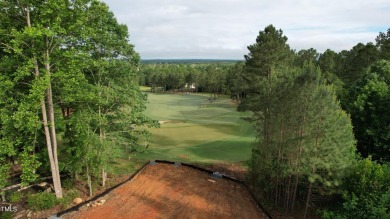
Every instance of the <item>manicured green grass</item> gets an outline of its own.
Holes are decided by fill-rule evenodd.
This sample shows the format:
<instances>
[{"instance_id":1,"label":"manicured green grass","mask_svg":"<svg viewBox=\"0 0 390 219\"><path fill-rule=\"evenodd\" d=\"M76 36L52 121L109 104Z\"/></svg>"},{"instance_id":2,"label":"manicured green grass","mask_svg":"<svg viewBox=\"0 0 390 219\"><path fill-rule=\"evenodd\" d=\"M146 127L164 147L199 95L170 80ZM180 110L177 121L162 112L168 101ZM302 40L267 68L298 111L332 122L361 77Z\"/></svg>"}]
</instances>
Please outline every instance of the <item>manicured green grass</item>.
<instances>
[{"instance_id":1,"label":"manicured green grass","mask_svg":"<svg viewBox=\"0 0 390 219\"><path fill-rule=\"evenodd\" d=\"M150 87L144 86L140 86L140 90L143 91L149 91L152 89Z\"/></svg>"},{"instance_id":2,"label":"manicured green grass","mask_svg":"<svg viewBox=\"0 0 390 219\"><path fill-rule=\"evenodd\" d=\"M165 160L202 163L225 162L241 162L249 159L251 151L251 144L254 140L254 134L251 125L241 119L244 114L236 111L236 104L226 97L221 97L211 103L208 99L210 95L202 94L157 94L149 93L147 109L146 114L152 118L161 121L161 128L150 128L153 137L147 151L143 153L135 155L135 160L165 159Z\"/></svg>"}]
</instances>

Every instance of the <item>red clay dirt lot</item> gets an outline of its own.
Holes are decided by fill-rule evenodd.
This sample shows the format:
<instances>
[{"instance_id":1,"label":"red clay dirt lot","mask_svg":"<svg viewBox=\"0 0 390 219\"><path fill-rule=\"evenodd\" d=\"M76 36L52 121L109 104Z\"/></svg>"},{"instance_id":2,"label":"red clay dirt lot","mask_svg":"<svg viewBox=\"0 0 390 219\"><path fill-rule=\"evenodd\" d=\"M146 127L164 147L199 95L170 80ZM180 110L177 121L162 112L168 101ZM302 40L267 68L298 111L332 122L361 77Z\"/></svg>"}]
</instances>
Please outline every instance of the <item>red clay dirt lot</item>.
<instances>
[{"instance_id":1,"label":"red clay dirt lot","mask_svg":"<svg viewBox=\"0 0 390 219\"><path fill-rule=\"evenodd\" d=\"M91 207L83 206L79 211L66 214L61 216L61 218L101 219L112 219L176 218L240 218L257 219L268 218L257 205L246 188L240 184L230 180L224 179L214 179L210 174L184 166L177 166L170 164L159 163L156 165L148 165L131 180L118 187L105 196L98 199L107 201L103 204L95 207Z\"/></svg>"}]
</instances>

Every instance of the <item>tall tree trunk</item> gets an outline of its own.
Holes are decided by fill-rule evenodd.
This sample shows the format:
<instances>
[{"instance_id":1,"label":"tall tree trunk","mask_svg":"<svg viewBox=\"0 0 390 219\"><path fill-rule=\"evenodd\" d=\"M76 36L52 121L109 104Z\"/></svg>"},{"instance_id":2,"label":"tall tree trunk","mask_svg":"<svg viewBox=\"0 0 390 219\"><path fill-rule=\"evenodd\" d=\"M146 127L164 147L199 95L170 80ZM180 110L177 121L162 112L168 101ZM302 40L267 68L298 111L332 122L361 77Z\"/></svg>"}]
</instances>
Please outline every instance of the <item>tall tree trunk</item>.
<instances>
[{"instance_id":1,"label":"tall tree trunk","mask_svg":"<svg viewBox=\"0 0 390 219\"><path fill-rule=\"evenodd\" d=\"M271 111L270 113L271 94L272 90L271 85L271 69L268 70L267 78L269 87L268 89L267 98L267 103L265 104L269 104L266 107L264 119L265 126L264 131L264 137L266 146L269 150L270 136L270 119Z\"/></svg>"},{"instance_id":2,"label":"tall tree trunk","mask_svg":"<svg viewBox=\"0 0 390 219\"><path fill-rule=\"evenodd\" d=\"M276 187L274 191L275 191L275 195L274 193L275 196L274 205L275 209L278 205L278 201L279 189L279 175L276 176L276 181L274 186Z\"/></svg>"},{"instance_id":3,"label":"tall tree trunk","mask_svg":"<svg viewBox=\"0 0 390 219\"><path fill-rule=\"evenodd\" d=\"M42 121L43 123L46 141L46 145L48 150L48 154L50 165L55 193L56 197L58 198L62 198L62 190L60 182L60 177L59 173L57 157L56 153L54 153L52 144L53 142L49 128L46 104L44 97L43 98L42 96L41 101ZM38 60L36 56L34 54L33 59L34 71L34 75L36 78L40 76L40 72L38 64ZM32 27L30 17L30 12L28 7L25 8L27 26L30 28ZM50 89L50 93L51 91L51 87L49 87ZM54 122L54 116L52 121ZM54 124L53 122L53 126L54 128ZM56 140L55 143L56 145Z\"/></svg>"},{"instance_id":4,"label":"tall tree trunk","mask_svg":"<svg viewBox=\"0 0 390 219\"><path fill-rule=\"evenodd\" d=\"M300 158L302 151L302 149L300 145L298 150L297 165L297 170L295 177L294 187L293 192L293 196L291 206L291 211L293 211L294 210L296 198L298 185L299 183L299 172L300 162Z\"/></svg>"},{"instance_id":5,"label":"tall tree trunk","mask_svg":"<svg viewBox=\"0 0 390 219\"><path fill-rule=\"evenodd\" d=\"M41 102L41 103L43 122L46 139L46 141L48 152L52 176L55 193L57 198L62 198L62 193L61 184L59 184L59 175L58 168L56 168L54 156L52 148L52 144L51 141L49 128L46 109L46 105L44 100L42 97Z\"/></svg>"},{"instance_id":6,"label":"tall tree trunk","mask_svg":"<svg viewBox=\"0 0 390 219\"><path fill-rule=\"evenodd\" d=\"M102 186L105 187L106 180L107 176L107 174L104 167L102 169Z\"/></svg>"},{"instance_id":7,"label":"tall tree trunk","mask_svg":"<svg viewBox=\"0 0 390 219\"><path fill-rule=\"evenodd\" d=\"M307 218L307 214L308 210L310 203L309 205L310 201L312 188L312 183L310 182L307 196L306 200L306 204L305 208L304 217L302 218L306 219Z\"/></svg>"},{"instance_id":8,"label":"tall tree trunk","mask_svg":"<svg viewBox=\"0 0 390 219\"><path fill-rule=\"evenodd\" d=\"M290 203L290 195L291 181L292 177L290 173L288 180L288 183L286 187L286 193L285 200L284 204L285 214L287 214L289 209Z\"/></svg>"},{"instance_id":9,"label":"tall tree trunk","mask_svg":"<svg viewBox=\"0 0 390 219\"><path fill-rule=\"evenodd\" d=\"M58 192L60 194L60 198L62 198L62 192L60 176L59 172L59 168L57 150L57 142L55 126L54 107L52 94L51 79L50 58L48 48L45 55L46 57L45 69L47 74L49 78L49 82L47 92L47 99L50 127L50 134L52 145L51 145L53 149L52 150L53 155L54 167L57 176L53 180L58 190L56 193Z\"/></svg>"},{"instance_id":10,"label":"tall tree trunk","mask_svg":"<svg viewBox=\"0 0 390 219\"><path fill-rule=\"evenodd\" d=\"M89 170L88 163L86 168L87 174L87 181L89 189L89 196L91 197L93 196L92 185L91 175Z\"/></svg>"},{"instance_id":11,"label":"tall tree trunk","mask_svg":"<svg viewBox=\"0 0 390 219\"><path fill-rule=\"evenodd\" d=\"M102 97L102 90L100 82L100 77L99 75L98 87L100 90L98 95L99 97L98 116L99 114L99 140L102 148L103 146L103 142L105 137L104 130L103 131L102 114L102 108L100 102L100 101ZM102 170L102 186L104 187L106 183L106 176L105 167L103 163ZM103 149L103 148L100 150L102 153ZM102 154L101 156L103 156Z\"/></svg>"},{"instance_id":12,"label":"tall tree trunk","mask_svg":"<svg viewBox=\"0 0 390 219\"><path fill-rule=\"evenodd\" d=\"M299 178L300 170L299 172L300 164L301 161L300 161L302 153L302 139L305 133L306 112L307 101L307 96L304 100L303 109L302 115L303 115L301 123L299 129L298 127L298 132L297 134L300 139L298 143L298 152L296 162L296 174L294 187L293 192L293 196L291 206L291 212L294 210L297 192L297 188L299 183Z\"/></svg>"},{"instance_id":13,"label":"tall tree trunk","mask_svg":"<svg viewBox=\"0 0 390 219\"><path fill-rule=\"evenodd\" d=\"M106 183L106 179L107 173L106 173L104 164L103 163L102 170L102 186L104 187ZM104 137L105 137L104 133L102 129L102 127L100 127L100 132L99 139L100 137L100 142L103 146ZM100 110L101 110L99 105L99 113L100 115Z\"/></svg>"},{"instance_id":14,"label":"tall tree trunk","mask_svg":"<svg viewBox=\"0 0 390 219\"><path fill-rule=\"evenodd\" d=\"M281 169L282 151L282 144L283 128L281 128L279 141L278 148L277 168L278 169L274 172L277 174L276 178L276 182L275 187L276 185L275 198L275 207L277 207L278 206L281 190L280 184L281 185L283 181L283 179L281 176L280 171L284 171L282 170Z\"/></svg>"},{"instance_id":15,"label":"tall tree trunk","mask_svg":"<svg viewBox=\"0 0 390 219\"><path fill-rule=\"evenodd\" d=\"M278 146L278 167L279 171L277 172L279 177L281 178L277 185L278 187L279 185L278 198L278 202L281 203L282 206L284 202L283 197L283 191L285 194L286 190L284 192L283 189L283 185L287 183L285 181L285 177L283 173L285 170L283 165L286 160L284 157L285 143L284 145L285 137L285 123L284 114L282 113L280 117L281 124L279 133Z\"/></svg>"},{"instance_id":16,"label":"tall tree trunk","mask_svg":"<svg viewBox=\"0 0 390 219\"><path fill-rule=\"evenodd\" d=\"M312 190L312 182L310 182L307 196L306 200L306 204L305 208L304 217L305 219L307 218L307 214L309 206L310 206L310 202ZM317 125L316 138L315 147L317 148L319 147L320 133L320 128L322 124L323 120L322 115L319 120L318 127ZM312 173L314 174L316 171L316 169L314 165L312 168ZM317 157L317 155L315 152L314 157Z\"/></svg>"}]
</instances>

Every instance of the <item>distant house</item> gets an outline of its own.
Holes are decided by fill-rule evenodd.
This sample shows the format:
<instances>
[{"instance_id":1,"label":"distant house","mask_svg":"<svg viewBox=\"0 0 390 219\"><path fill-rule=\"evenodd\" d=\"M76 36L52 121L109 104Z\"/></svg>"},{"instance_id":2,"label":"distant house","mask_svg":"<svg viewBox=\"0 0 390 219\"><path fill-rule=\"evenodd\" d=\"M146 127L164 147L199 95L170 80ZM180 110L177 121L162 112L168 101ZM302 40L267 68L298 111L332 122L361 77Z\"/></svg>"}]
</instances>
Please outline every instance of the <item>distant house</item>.
<instances>
[{"instance_id":1,"label":"distant house","mask_svg":"<svg viewBox=\"0 0 390 219\"><path fill-rule=\"evenodd\" d=\"M193 92L196 88L195 83L190 84L190 86L187 82L184 87L186 91L187 90L192 90Z\"/></svg>"}]
</instances>

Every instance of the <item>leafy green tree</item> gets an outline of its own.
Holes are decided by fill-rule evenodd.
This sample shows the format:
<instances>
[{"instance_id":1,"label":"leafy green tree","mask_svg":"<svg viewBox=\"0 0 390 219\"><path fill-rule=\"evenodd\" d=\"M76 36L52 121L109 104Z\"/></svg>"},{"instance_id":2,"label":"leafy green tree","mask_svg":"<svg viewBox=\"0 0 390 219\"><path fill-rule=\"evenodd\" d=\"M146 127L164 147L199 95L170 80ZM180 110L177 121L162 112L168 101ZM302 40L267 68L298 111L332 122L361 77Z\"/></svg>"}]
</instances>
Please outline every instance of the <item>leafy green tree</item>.
<instances>
[{"instance_id":1,"label":"leafy green tree","mask_svg":"<svg viewBox=\"0 0 390 219\"><path fill-rule=\"evenodd\" d=\"M88 184L92 196L92 177L98 178L98 172L101 172L102 185L105 186L109 158L120 149L128 149L129 153L145 150L141 145L141 139L147 141L148 132L142 126L147 125L156 125L155 122L146 117L143 113L145 109L146 95L140 91L138 83L137 67L139 60L139 56L133 49L133 45L129 44L128 31L126 26L118 24L113 14L104 3L93 1L84 13L85 19L84 25L87 37L78 38L83 41L77 50L84 52L82 57L81 72L78 78L74 78L78 86L67 86L66 81L62 81L61 85L69 89L57 89L58 101L62 103L60 107L66 121L67 127L64 137L69 146L68 151L70 158L67 163L67 169L74 174L86 173ZM84 95L77 95L81 91ZM83 36L84 32L79 33Z\"/></svg>"},{"instance_id":2,"label":"leafy green tree","mask_svg":"<svg viewBox=\"0 0 390 219\"><path fill-rule=\"evenodd\" d=\"M245 92L246 88L246 84L243 78L243 74L245 63L243 62L239 62L232 66L231 66L227 73L226 80L226 86L230 94L232 99L237 99L238 103L239 102L246 96Z\"/></svg>"},{"instance_id":3,"label":"leafy green tree","mask_svg":"<svg viewBox=\"0 0 390 219\"><path fill-rule=\"evenodd\" d=\"M370 159L372 158L366 158L364 159L359 159L354 166L349 176L345 179L342 197L343 199L342 208L336 211L325 211L324 218L390 218L390 167L387 165L381 165Z\"/></svg>"},{"instance_id":4,"label":"leafy green tree","mask_svg":"<svg viewBox=\"0 0 390 219\"><path fill-rule=\"evenodd\" d=\"M374 160L390 161L390 127L389 129L390 114L388 108L390 104L390 61L379 61L372 66L352 90L351 95L352 102L349 109L353 121L355 134L358 141L358 150L365 157L371 154Z\"/></svg>"},{"instance_id":5,"label":"leafy green tree","mask_svg":"<svg viewBox=\"0 0 390 219\"><path fill-rule=\"evenodd\" d=\"M212 97L213 94L215 99L216 97L217 99L218 93L221 89L222 91L222 85L224 84L225 80L225 79L222 67L218 65L216 65L210 64L212 65L208 65L205 70L206 75L205 88L209 90Z\"/></svg>"},{"instance_id":6,"label":"leafy green tree","mask_svg":"<svg viewBox=\"0 0 390 219\"><path fill-rule=\"evenodd\" d=\"M140 148L141 140L148 136L142 128L134 128L154 123L144 116L146 96L139 90L138 83L137 66L139 62L139 55L133 50L134 46L128 43L128 31L126 26L118 24L114 16L105 4L98 1L27 1L1 1L0 25L1 31L0 42L1 48L0 52L2 79L0 83L0 95L6 97L0 101L0 145L1 149L0 162L9 167L16 155L22 167L22 179L25 184L36 179L40 153L45 151L49 156L43 166L50 166L56 197L62 197L62 192L59 174L61 167L80 173L85 171L91 188L91 179L101 170L104 183L108 157L111 151L110 144L123 145L124 141L132 148ZM67 165L59 165L57 139L57 131L64 131L64 146L69 152ZM0 171L6 180L7 167ZM41 144L46 144L47 149L42 149Z\"/></svg>"},{"instance_id":7,"label":"leafy green tree","mask_svg":"<svg viewBox=\"0 0 390 219\"><path fill-rule=\"evenodd\" d=\"M11 158L16 156L20 146L14 143L19 141L22 146L23 139L15 133L18 133L18 129L14 125L15 121L12 116L17 109L18 103L15 99L18 97L18 93L12 92L15 85L13 78L9 74L9 72L14 70L12 67L10 70L10 66L14 66L12 60L5 56L1 55L0 58L0 67L1 71L0 80L0 167L0 189L1 189L8 185L9 181L8 181L10 170L10 168L13 163Z\"/></svg>"},{"instance_id":8,"label":"leafy green tree","mask_svg":"<svg viewBox=\"0 0 390 219\"><path fill-rule=\"evenodd\" d=\"M194 85L195 87L194 89L196 93L197 92L200 80L200 76L201 72L196 68L193 66L187 66L187 69L188 73L186 77L186 82L188 86Z\"/></svg>"},{"instance_id":9,"label":"leafy green tree","mask_svg":"<svg viewBox=\"0 0 390 219\"><path fill-rule=\"evenodd\" d=\"M385 165L382 166L373 161L369 158L365 159L359 160L352 173L347 179L345 183L346 191L343 195L343 197L346 201L343 205L344 211L348 218L388 218L390 215L390 208L389 210L390 202L390 168Z\"/></svg>"},{"instance_id":10,"label":"leafy green tree","mask_svg":"<svg viewBox=\"0 0 390 219\"><path fill-rule=\"evenodd\" d=\"M40 116L42 122L46 140L47 149L53 180L54 189L57 197L62 197L62 192L60 180L57 153L57 145L53 98L52 81L53 73L57 72L53 65L58 60L58 56L61 52L60 45L65 36L65 28L69 28L68 24L60 21L70 19L69 14L60 10L67 7L66 2L58 1L45 2L23 1L2 1L2 18L7 17L16 19L18 21L13 23L8 23L9 36L7 41L2 42L7 51L13 58L21 60L23 64L19 65L17 80L27 82L29 91L27 95L24 95L22 102L17 113L20 119L24 118L31 122L23 125L27 130L37 129L36 118ZM24 155L21 159L27 173L35 173L30 169L38 166L33 160L34 155L32 154L34 150L31 146L24 145ZM40 105L41 111L41 115L36 115ZM30 176L26 178L32 180Z\"/></svg>"}]
</instances>

